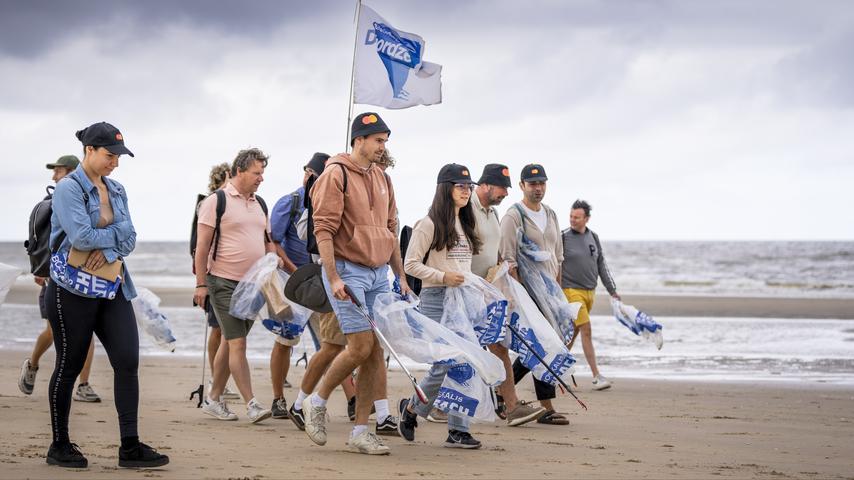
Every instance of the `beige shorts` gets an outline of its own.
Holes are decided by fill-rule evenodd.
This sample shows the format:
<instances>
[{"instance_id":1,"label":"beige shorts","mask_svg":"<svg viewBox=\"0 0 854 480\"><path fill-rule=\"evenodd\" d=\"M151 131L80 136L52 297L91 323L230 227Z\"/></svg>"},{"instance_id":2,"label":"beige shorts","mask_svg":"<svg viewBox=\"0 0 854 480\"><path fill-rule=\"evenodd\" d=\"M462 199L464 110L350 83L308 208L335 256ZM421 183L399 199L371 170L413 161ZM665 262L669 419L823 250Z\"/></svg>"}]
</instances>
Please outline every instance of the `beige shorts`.
<instances>
[{"instance_id":1,"label":"beige shorts","mask_svg":"<svg viewBox=\"0 0 854 480\"><path fill-rule=\"evenodd\" d=\"M316 331L321 342L344 346L348 343L341 329L334 313L329 313L320 314L317 323L319 328Z\"/></svg>"}]
</instances>

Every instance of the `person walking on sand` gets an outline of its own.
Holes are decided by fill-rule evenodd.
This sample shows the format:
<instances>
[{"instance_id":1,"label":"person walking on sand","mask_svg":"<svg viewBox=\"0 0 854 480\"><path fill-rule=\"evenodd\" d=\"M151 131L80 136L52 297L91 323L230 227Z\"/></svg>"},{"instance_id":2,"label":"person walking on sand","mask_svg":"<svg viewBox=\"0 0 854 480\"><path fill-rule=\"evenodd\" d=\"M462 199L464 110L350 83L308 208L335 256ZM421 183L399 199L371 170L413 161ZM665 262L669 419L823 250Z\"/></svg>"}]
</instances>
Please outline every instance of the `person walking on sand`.
<instances>
[{"instance_id":1,"label":"person walking on sand","mask_svg":"<svg viewBox=\"0 0 854 480\"><path fill-rule=\"evenodd\" d=\"M389 454L389 448L367 427L372 401L379 396L382 383L378 377L386 375L382 348L372 332L370 324L350 301L345 286L349 288L372 315L375 296L390 291L388 272L389 263L400 278L402 295L408 294L410 289L405 280L399 246L396 240L396 202L390 178L373 163L380 158L391 131L377 113L368 112L356 116L352 124L351 135L352 155L340 154L329 161L311 191L313 210L314 232L322 261L322 277L325 289L348 345L332 362L317 391L303 401L303 410L306 415L305 431L312 441L319 445L326 444L326 402L334 388L358 368L356 416L348 444L350 451L367 454Z\"/></svg>"},{"instance_id":2,"label":"person walking on sand","mask_svg":"<svg viewBox=\"0 0 854 480\"><path fill-rule=\"evenodd\" d=\"M47 309L45 297L46 283L49 277L35 275L34 282L41 287L38 299L40 313L46 324L44 329L37 338L30 357L22 363L18 386L22 393L29 395L33 393L36 376L39 369L40 359L53 343L53 332L47 319ZM87 356L79 376L80 381L73 397L74 401L91 402L101 402L100 398L91 386L89 380L94 354L94 337L90 344ZM55 184L77 168L80 162L76 155L64 155L55 162L46 165L47 169L52 170L52 179ZM34 247L38 249L43 248L47 249L48 235L39 240L44 242L44 247ZM50 192L44 200L53 200Z\"/></svg>"},{"instance_id":3,"label":"person walking on sand","mask_svg":"<svg viewBox=\"0 0 854 480\"><path fill-rule=\"evenodd\" d=\"M508 262L511 276L524 285L524 279L520 279L517 272L516 256L518 252L517 229L522 227L527 237L536 244L542 251L550 253L550 258L546 263L550 273L556 281L560 281L560 263L563 258L563 249L557 215L552 209L542 202L545 195L548 177L541 164L528 164L522 170L519 185L523 195L523 200L507 211L501 221L501 242L500 253L502 258ZM551 401L557 396L555 386L534 378L536 397L547 411L537 419L538 423L554 425L568 425L569 421L563 415L557 414ZM513 374L514 382L518 383L529 371L517 357L513 365Z\"/></svg>"},{"instance_id":4,"label":"person walking on sand","mask_svg":"<svg viewBox=\"0 0 854 480\"><path fill-rule=\"evenodd\" d=\"M271 411L263 407L252 392L251 373L246 354L246 340L254 321L235 318L229 311L232 295L239 282L256 261L266 254L274 251L274 244L270 241L266 204L256 192L263 180L263 174L269 159L260 149L251 148L239 151L232 165L232 179L222 190L204 200L199 210L198 235L195 258L196 286L193 300L204 310L207 301L211 302L225 342L218 350L214 361L212 386L202 405L203 412L220 420L237 420L237 415L231 412L221 398L230 371L237 387L246 404L248 419L255 424L271 417ZM218 197L224 199L224 210L220 217L217 211Z\"/></svg>"},{"instance_id":5,"label":"person walking on sand","mask_svg":"<svg viewBox=\"0 0 854 480\"><path fill-rule=\"evenodd\" d=\"M471 265L472 273L486 279L491 271L500 261L499 249L501 240L501 229L496 208L508 194L508 190L511 186L510 174L507 166L500 164L488 164L484 168L476 189L471 197L472 210L476 219L476 234L482 243L480 251L473 254ZM512 364L507 347L500 343L488 345L488 350L502 360L507 377L497 388L499 393L497 410L499 415L506 420L509 426L518 426L535 420L547 411L542 407L534 407L527 403L518 399L514 382Z\"/></svg>"},{"instance_id":6,"label":"person walking on sand","mask_svg":"<svg viewBox=\"0 0 854 480\"><path fill-rule=\"evenodd\" d=\"M592 338L590 315L593 306L598 278L601 278L608 292L614 299L621 300L607 265L598 235L587 227L592 207L585 200L577 200L573 203L570 213L570 227L562 232L562 242L564 254L561 269L561 285L568 302L580 302L582 306L575 321L575 329L568 346L570 350L576 338L580 336L583 351L593 377L593 390L603 390L612 387L611 382L599 373Z\"/></svg>"},{"instance_id":7,"label":"person walking on sand","mask_svg":"<svg viewBox=\"0 0 854 480\"><path fill-rule=\"evenodd\" d=\"M89 462L76 445L70 441L68 426L73 383L81 370L94 332L106 350L114 373L114 394L121 440L118 452L118 466L132 468L151 468L166 465L170 459L139 440L138 431L139 384L138 380L139 340L135 316L130 302L137 295L130 273L122 259L130 255L135 248L136 234L128 207L128 199L124 186L108 177L118 166L121 154L133 155L125 145L121 132L112 125L101 121L75 133L85 149L82 166L56 185L50 240L52 253L50 276L46 292L48 319L55 334L56 362L49 389L49 397L53 440L47 454L47 463L64 467L85 468ZM86 257L84 265L69 265L69 258L80 253ZM106 281L98 272L111 271ZM117 269L121 276L114 276Z\"/></svg>"},{"instance_id":8,"label":"person walking on sand","mask_svg":"<svg viewBox=\"0 0 854 480\"><path fill-rule=\"evenodd\" d=\"M419 308L422 314L437 322L441 321L444 311L445 292L447 287L459 287L465 280L464 273L471 271L472 255L480 252L482 243L475 233L476 219L470 200L473 184L468 168L458 164L446 164L439 172L433 201L427 216L418 221L413 230L404 264L407 273L422 280ZM419 384L428 398L428 403L422 403L416 394L399 402L400 420L399 427L402 438L414 442L418 415L427 418L450 366L445 364L434 364ZM451 448L476 449L481 448L481 442L470 435L469 418L450 411L447 422L448 435L443 446Z\"/></svg>"}]
</instances>

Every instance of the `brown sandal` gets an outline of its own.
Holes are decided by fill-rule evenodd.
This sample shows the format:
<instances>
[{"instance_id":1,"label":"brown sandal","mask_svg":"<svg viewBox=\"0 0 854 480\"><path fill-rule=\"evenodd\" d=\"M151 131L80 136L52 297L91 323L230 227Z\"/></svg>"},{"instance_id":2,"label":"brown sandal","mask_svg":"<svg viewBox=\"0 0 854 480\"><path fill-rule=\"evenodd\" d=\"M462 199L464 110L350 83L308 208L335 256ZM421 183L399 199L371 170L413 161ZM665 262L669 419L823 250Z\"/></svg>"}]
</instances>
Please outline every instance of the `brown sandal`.
<instances>
[{"instance_id":1,"label":"brown sandal","mask_svg":"<svg viewBox=\"0 0 854 480\"><path fill-rule=\"evenodd\" d=\"M537 423L543 424L554 425L569 425L569 420L562 415L557 413L553 410L548 410L541 416L537 419Z\"/></svg>"}]
</instances>

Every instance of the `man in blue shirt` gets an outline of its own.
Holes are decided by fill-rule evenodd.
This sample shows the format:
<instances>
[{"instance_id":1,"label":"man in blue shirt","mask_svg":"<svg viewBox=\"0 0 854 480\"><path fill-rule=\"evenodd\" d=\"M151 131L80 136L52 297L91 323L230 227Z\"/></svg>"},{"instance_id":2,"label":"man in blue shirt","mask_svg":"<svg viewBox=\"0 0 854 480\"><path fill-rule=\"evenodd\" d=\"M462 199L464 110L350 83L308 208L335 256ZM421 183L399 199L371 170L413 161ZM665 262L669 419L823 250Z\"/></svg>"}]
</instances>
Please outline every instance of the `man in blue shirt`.
<instances>
[{"instance_id":1,"label":"man in blue shirt","mask_svg":"<svg viewBox=\"0 0 854 480\"><path fill-rule=\"evenodd\" d=\"M304 175L301 187L279 199L273 208L270 216L271 228L271 235L277 255L282 259L285 271L291 274L299 267L312 261L307 249L306 241L300 239L296 230L297 223L304 211L305 186L309 178L322 172L325 162L330 156L317 152L304 167ZM288 419L288 412L283 390L290 364L291 349L300 341L299 337L291 340L277 335L271 354L270 367L274 401L271 409L273 418Z\"/></svg>"}]
</instances>

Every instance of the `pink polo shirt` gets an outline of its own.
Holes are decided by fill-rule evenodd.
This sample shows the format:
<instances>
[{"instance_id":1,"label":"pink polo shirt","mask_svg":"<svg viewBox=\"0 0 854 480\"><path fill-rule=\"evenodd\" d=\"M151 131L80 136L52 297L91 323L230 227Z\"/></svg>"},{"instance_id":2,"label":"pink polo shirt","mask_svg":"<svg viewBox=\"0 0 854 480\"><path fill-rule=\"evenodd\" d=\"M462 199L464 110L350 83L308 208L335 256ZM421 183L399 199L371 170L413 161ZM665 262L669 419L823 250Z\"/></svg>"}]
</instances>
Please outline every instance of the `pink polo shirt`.
<instances>
[{"instance_id":1,"label":"pink polo shirt","mask_svg":"<svg viewBox=\"0 0 854 480\"><path fill-rule=\"evenodd\" d=\"M265 229L269 234L269 224L261 207L253 194L249 199L243 198L230 182L224 189L226 196L226 205L225 212L221 220L217 256L213 261L213 246L208 261L208 273L220 277L236 281L240 281L252 265L266 253L264 238ZM214 228L216 224L216 195L211 195L200 204L198 223Z\"/></svg>"}]
</instances>

